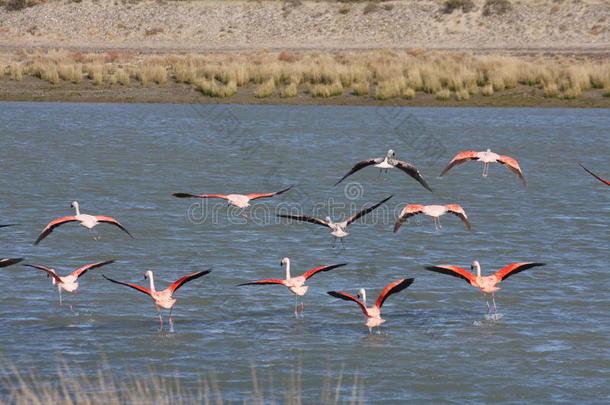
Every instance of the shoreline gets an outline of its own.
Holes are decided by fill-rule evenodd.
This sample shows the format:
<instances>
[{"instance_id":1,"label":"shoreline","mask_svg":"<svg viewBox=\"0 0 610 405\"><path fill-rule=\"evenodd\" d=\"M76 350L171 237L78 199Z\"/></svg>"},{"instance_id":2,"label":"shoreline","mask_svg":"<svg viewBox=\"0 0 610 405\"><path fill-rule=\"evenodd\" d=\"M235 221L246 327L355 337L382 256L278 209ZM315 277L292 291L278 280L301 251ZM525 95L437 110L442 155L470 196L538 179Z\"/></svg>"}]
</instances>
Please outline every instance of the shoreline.
<instances>
[{"instance_id":1,"label":"shoreline","mask_svg":"<svg viewBox=\"0 0 610 405\"><path fill-rule=\"evenodd\" d=\"M414 99L395 98L380 100L367 96L344 95L325 98L302 94L289 98L275 96L264 98L255 98L256 85L241 87L235 95L228 97L212 97L204 95L190 86L177 83L168 83L164 85L122 87L121 85L110 85L96 86L90 83L73 84L65 83L54 85L36 78L28 78L19 83L0 78L0 102L55 102L78 103L132 103L155 104L216 104L239 105L293 105L316 106L368 106L407 107L456 107L541 108L610 108L610 97L604 97L601 90L590 90L576 99L546 98L540 95L531 95L531 88L522 86L489 96L475 95L467 100L437 100L433 94L418 93Z\"/></svg>"}]
</instances>

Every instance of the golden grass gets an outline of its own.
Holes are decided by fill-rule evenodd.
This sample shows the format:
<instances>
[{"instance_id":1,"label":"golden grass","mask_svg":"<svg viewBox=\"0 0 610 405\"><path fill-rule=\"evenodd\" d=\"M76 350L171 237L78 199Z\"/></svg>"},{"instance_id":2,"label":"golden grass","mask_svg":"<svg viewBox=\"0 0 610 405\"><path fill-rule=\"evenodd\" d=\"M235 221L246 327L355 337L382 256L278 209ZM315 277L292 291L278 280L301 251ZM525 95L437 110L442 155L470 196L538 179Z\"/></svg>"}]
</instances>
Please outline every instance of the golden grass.
<instances>
[{"instance_id":1,"label":"golden grass","mask_svg":"<svg viewBox=\"0 0 610 405\"><path fill-rule=\"evenodd\" d=\"M402 97L411 98L422 92L431 94L442 100L450 99L453 94L459 101L477 95L491 96L519 86L538 88L545 97L577 97L591 89L610 88L610 60L571 59L564 57L517 57L502 55L479 55L434 51L393 51L349 52L336 54L311 52L297 53L283 53L261 52L252 53L165 55L140 55L119 51L86 54L55 49L46 51L36 50L31 52L21 51L7 61L8 66L5 70L12 80L21 80L25 74L56 84L61 80L77 83L81 80L88 80L97 85L118 83L128 87L133 77L143 86L163 85L171 81L190 85L209 97L231 97L240 87L256 85L255 97L269 97L278 93L280 97L295 97L301 89L313 97L334 97L345 93L382 100Z\"/></svg>"},{"instance_id":2,"label":"golden grass","mask_svg":"<svg viewBox=\"0 0 610 405\"><path fill-rule=\"evenodd\" d=\"M64 363L58 364L56 373L41 375L36 372L25 374L5 361L0 366L0 383L7 394L8 403L16 405L50 404L81 405L112 404L153 404L160 405L209 404L213 403L217 405L235 403L224 400L223 385L214 372L203 374L196 382L198 388L193 390L183 389L178 377L160 377L152 370L137 370L130 372L131 376L120 378L111 372L100 368L96 376L88 376L74 367L70 367ZM251 366L250 391L244 389L243 400L236 403L251 404L266 404L277 403L277 397L281 398L280 403L291 405L303 405L303 386L301 366L294 367L288 374L276 378L269 372L259 376L256 367ZM321 386L315 388L319 391L318 404L345 404L360 405L365 403L363 380L358 374L348 380L340 370L336 376L328 375L320 381Z\"/></svg>"},{"instance_id":3,"label":"golden grass","mask_svg":"<svg viewBox=\"0 0 610 405\"><path fill-rule=\"evenodd\" d=\"M275 94L276 86L275 82L273 78L269 78L258 87L255 93L255 97L260 98L264 98L272 96Z\"/></svg>"}]
</instances>

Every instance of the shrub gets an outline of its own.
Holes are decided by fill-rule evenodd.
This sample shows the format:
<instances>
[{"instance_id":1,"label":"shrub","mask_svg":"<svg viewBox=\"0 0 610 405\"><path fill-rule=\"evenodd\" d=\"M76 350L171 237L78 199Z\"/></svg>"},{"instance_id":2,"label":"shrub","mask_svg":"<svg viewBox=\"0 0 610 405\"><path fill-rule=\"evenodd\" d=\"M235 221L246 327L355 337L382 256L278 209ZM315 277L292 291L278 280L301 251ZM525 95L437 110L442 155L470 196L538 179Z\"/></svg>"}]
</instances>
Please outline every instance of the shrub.
<instances>
[{"instance_id":1,"label":"shrub","mask_svg":"<svg viewBox=\"0 0 610 405\"><path fill-rule=\"evenodd\" d=\"M504 14L512 9L512 5L509 0L487 0L483 7L483 12L481 13L485 16L498 15Z\"/></svg>"},{"instance_id":2,"label":"shrub","mask_svg":"<svg viewBox=\"0 0 610 405\"><path fill-rule=\"evenodd\" d=\"M444 100L442 101L449 100L451 97L451 91L447 89L441 89L435 93L435 96L437 100Z\"/></svg>"},{"instance_id":3,"label":"shrub","mask_svg":"<svg viewBox=\"0 0 610 405\"><path fill-rule=\"evenodd\" d=\"M153 27L155 28L146 29L144 33L144 36L149 37L149 36L153 36L164 32L164 29L160 27Z\"/></svg>"},{"instance_id":4,"label":"shrub","mask_svg":"<svg viewBox=\"0 0 610 405\"><path fill-rule=\"evenodd\" d=\"M416 96L416 91L412 88L408 87L404 89L402 93L403 98L408 99L414 99Z\"/></svg>"},{"instance_id":5,"label":"shrub","mask_svg":"<svg viewBox=\"0 0 610 405\"><path fill-rule=\"evenodd\" d=\"M363 15L364 13L365 15L376 11L380 8L379 7L376 3L372 2L370 2L364 7L363 11Z\"/></svg>"},{"instance_id":6,"label":"shrub","mask_svg":"<svg viewBox=\"0 0 610 405\"><path fill-rule=\"evenodd\" d=\"M237 85L233 80L226 85L219 84L218 82L213 79L210 80L205 78L199 78L195 80L196 89L204 95L212 97L217 97L221 98L228 97L234 95L237 91Z\"/></svg>"},{"instance_id":7,"label":"shrub","mask_svg":"<svg viewBox=\"0 0 610 405\"><path fill-rule=\"evenodd\" d=\"M493 85L489 84L487 84L481 89L481 93L485 96L491 96L494 94L494 90Z\"/></svg>"},{"instance_id":8,"label":"shrub","mask_svg":"<svg viewBox=\"0 0 610 405\"><path fill-rule=\"evenodd\" d=\"M336 81L330 84L318 84L311 86L310 92L313 97L322 97L326 98L335 96L339 96L343 94L343 87L339 81Z\"/></svg>"},{"instance_id":9,"label":"shrub","mask_svg":"<svg viewBox=\"0 0 610 405\"><path fill-rule=\"evenodd\" d=\"M21 81L23 77L23 67L21 64L17 63L18 64L13 64L9 65L9 75L11 80L17 81Z\"/></svg>"},{"instance_id":10,"label":"shrub","mask_svg":"<svg viewBox=\"0 0 610 405\"><path fill-rule=\"evenodd\" d=\"M292 82L285 86L280 89L280 97L284 98L288 98L297 96L298 92L298 83L294 82Z\"/></svg>"},{"instance_id":11,"label":"shrub","mask_svg":"<svg viewBox=\"0 0 610 405\"><path fill-rule=\"evenodd\" d=\"M470 0L446 0L443 5L442 12L446 14L451 14L454 10L461 9L465 13L472 11L475 7L474 1Z\"/></svg>"},{"instance_id":12,"label":"shrub","mask_svg":"<svg viewBox=\"0 0 610 405\"><path fill-rule=\"evenodd\" d=\"M339 13L344 15L349 13L351 10L351 8L349 7L342 7L339 9Z\"/></svg>"},{"instance_id":13,"label":"shrub","mask_svg":"<svg viewBox=\"0 0 610 405\"><path fill-rule=\"evenodd\" d=\"M367 81L362 81L360 82L356 82L352 83L351 87L352 89L352 94L358 96L365 96L369 94L370 83Z\"/></svg>"},{"instance_id":14,"label":"shrub","mask_svg":"<svg viewBox=\"0 0 610 405\"><path fill-rule=\"evenodd\" d=\"M269 97L274 95L276 88L275 79L271 78L261 84L258 88L255 93L255 97L260 98L264 98Z\"/></svg>"},{"instance_id":15,"label":"shrub","mask_svg":"<svg viewBox=\"0 0 610 405\"><path fill-rule=\"evenodd\" d=\"M470 92L466 89L461 89L457 91L455 95L457 100L461 101L462 100L468 100L470 97Z\"/></svg>"}]
</instances>

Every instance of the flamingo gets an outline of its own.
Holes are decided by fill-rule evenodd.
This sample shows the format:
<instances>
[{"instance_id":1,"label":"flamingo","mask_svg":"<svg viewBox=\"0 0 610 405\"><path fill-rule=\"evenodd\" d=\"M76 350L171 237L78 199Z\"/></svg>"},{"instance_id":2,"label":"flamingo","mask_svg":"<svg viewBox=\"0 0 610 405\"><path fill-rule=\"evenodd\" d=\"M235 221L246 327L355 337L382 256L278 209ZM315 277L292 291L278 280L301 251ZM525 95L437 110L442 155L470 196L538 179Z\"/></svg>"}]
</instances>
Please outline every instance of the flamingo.
<instances>
[{"instance_id":1,"label":"flamingo","mask_svg":"<svg viewBox=\"0 0 610 405\"><path fill-rule=\"evenodd\" d=\"M598 176L594 173L581 164L579 163L580 166L587 172L600 181L606 184L606 185L610 185L610 181L602 178Z\"/></svg>"},{"instance_id":2,"label":"flamingo","mask_svg":"<svg viewBox=\"0 0 610 405\"><path fill-rule=\"evenodd\" d=\"M17 225L15 224L2 224L1 226L0 224L0 228L8 227Z\"/></svg>"},{"instance_id":3,"label":"flamingo","mask_svg":"<svg viewBox=\"0 0 610 405\"><path fill-rule=\"evenodd\" d=\"M133 237L125 227L118 221L112 217L97 215L81 214L79 208L79 204L77 201L73 201L70 206L75 209L75 215L58 218L50 222L42 231L34 243L34 245L37 245L57 227L68 222L80 222L80 225L88 229L94 233L94 239L98 240L99 236L93 228L100 223L108 223L116 226L133 238Z\"/></svg>"},{"instance_id":4,"label":"flamingo","mask_svg":"<svg viewBox=\"0 0 610 405\"><path fill-rule=\"evenodd\" d=\"M57 286L59 294L59 304L62 305L62 290L69 292L76 293L76 291L79 286L77 280L89 270L107 265L108 264L114 263L114 260L110 260L106 261L98 262L85 265L77 269L68 275L64 276L59 276L54 269L43 266L37 265L23 264L26 266L42 270L48 273L48 276L52 276L52 284Z\"/></svg>"},{"instance_id":5,"label":"flamingo","mask_svg":"<svg viewBox=\"0 0 610 405\"><path fill-rule=\"evenodd\" d=\"M273 197L273 196L282 194L290 190L294 185L290 185L290 186L277 192L265 193L237 194L230 194L226 195L220 194L206 194L196 195L185 193L177 193L171 194L175 197L180 198L218 198L227 199L228 205L232 205L239 208L244 209L250 206L250 201L255 199Z\"/></svg>"},{"instance_id":6,"label":"flamingo","mask_svg":"<svg viewBox=\"0 0 610 405\"><path fill-rule=\"evenodd\" d=\"M394 159L395 151L391 149L389 149L385 157L367 159L357 162L348 173L341 178L335 185L335 186L342 182L347 177L365 167L372 165L380 169L380 176L384 169L386 173L390 168L398 168L415 179L424 187L430 191L432 190L422 176L416 167L406 162Z\"/></svg>"},{"instance_id":7,"label":"flamingo","mask_svg":"<svg viewBox=\"0 0 610 405\"><path fill-rule=\"evenodd\" d=\"M472 273L460 267L451 265L429 266L425 269L432 271L456 277L461 278L468 282L473 286L480 289L485 294L491 294L493 303L493 313L497 312L494 293L500 289L496 285L507 278L522 271L535 267L545 265L545 263L528 262L518 263L513 263L503 268L492 275L488 276L481 276L481 268L478 261L472 261L471 270L476 270L476 276ZM486 300L488 312L492 312L488 300Z\"/></svg>"},{"instance_id":8,"label":"flamingo","mask_svg":"<svg viewBox=\"0 0 610 405\"><path fill-rule=\"evenodd\" d=\"M366 324L371 334L373 328L381 325L385 320L381 318L381 308L386 299L391 295L399 292L410 286L413 282L415 278L410 278L408 279L401 279L387 285L379 295L374 305L370 307L367 307L366 298L366 293L365 289L361 288L357 298L347 293L339 291L332 291L326 292L331 296L345 300L356 302L365 316Z\"/></svg>"},{"instance_id":9,"label":"flamingo","mask_svg":"<svg viewBox=\"0 0 610 405\"><path fill-rule=\"evenodd\" d=\"M161 291L156 291L152 271L146 271L144 277L149 280L149 289L136 284L114 280L103 275L104 278L111 282L124 285L146 294L151 297L157 309L160 322L160 330L163 330L163 324L162 309L170 309L169 319L170 327L170 331L173 331L173 326L172 313L174 305L176 301L173 297L173 295L181 286L190 281L198 278L210 273L211 269L193 273L192 273L182 277L173 283L167 288Z\"/></svg>"},{"instance_id":10,"label":"flamingo","mask_svg":"<svg viewBox=\"0 0 610 405\"><path fill-rule=\"evenodd\" d=\"M20 262L23 261L23 258L0 258L0 268L5 267L7 267Z\"/></svg>"},{"instance_id":11,"label":"flamingo","mask_svg":"<svg viewBox=\"0 0 610 405\"><path fill-rule=\"evenodd\" d=\"M488 149L485 151L466 151L458 153L451 161L447 167L443 170L439 176L440 178L455 166L471 160L480 160L484 165L482 176L487 177L490 163L501 163L518 176L525 187L527 184L517 160L510 157L497 154Z\"/></svg>"},{"instance_id":12,"label":"flamingo","mask_svg":"<svg viewBox=\"0 0 610 405\"><path fill-rule=\"evenodd\" d=\"M286 277L284 280L276 279L269 279L261 280L239 284L238 286L251 285L280 284L288 288L295 296L295 317L298 317L298 297L304 295L309 287L304 285L307 280L318 273L327 271L344 266L348 263L343 263L334 265L330 265L317 267L310 270L297 277L291 277L290 266L290 259L286 257L281 260L281 266L286 266ZM304 305L301 301L301 310L304 310Z\"/></svg>"},{"instance_id":13,"label":"flamingo","mask_svg":"<svg viewBox=\"0 0 610 405\"><path fill-rule=\"evenodd\" d=\"M404 207L399 215L394 227L393 232L396 232L409 217L419 214L424 214L434 218L435 226L437 230L442 229L440 222L440 216L449 213L453 214L459 217L470 232L472 229L465 212L461 206L456 204L442 205L427 205L409 204Z\"/></svg>"},{"instance_id":14,"label":"flamingo","mask_svg":"<svg viewBox=\"0 0 610 405\"><path fill-rule=\"evenodd\" d=\"M353 215L346 220L341 222L333 222L328 216L323 220L315 217L299 215L281 214L277 214L278 217L287 218L316 224L324 226L331 230L331 235L335 237L335 242L337 238L342 241L342 238L348 235L347 228L351 223L374 210L382 204L389 200L392 196L391 194L390 196L368 208L362 210Z\"/></svg>"}]
</instances>

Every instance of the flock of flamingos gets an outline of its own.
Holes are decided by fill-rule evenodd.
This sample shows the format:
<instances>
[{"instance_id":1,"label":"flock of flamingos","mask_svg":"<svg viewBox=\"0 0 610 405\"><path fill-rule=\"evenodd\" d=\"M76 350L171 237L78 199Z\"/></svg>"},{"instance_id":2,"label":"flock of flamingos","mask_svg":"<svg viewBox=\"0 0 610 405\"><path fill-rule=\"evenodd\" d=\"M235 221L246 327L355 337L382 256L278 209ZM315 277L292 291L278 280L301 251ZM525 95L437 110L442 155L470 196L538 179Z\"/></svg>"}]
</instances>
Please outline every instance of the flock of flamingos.
<instances>
[{"instance_id":1,"label":"flock of flamingos","mask_svg":"<svg viewBox=\"0 0 610 405\"><path fill-rule=\"evenodd\" d=\"M499 290L498 284L510 276L531 268L544 265L544 263L526 262L510 264L490 276L482 276L479 261L473 261L470 272L457 266L450 265L428 266L427 270L460 278L482 291L487 297L491 296L493 307L486 301L488 314L497 314L494 293ZM152 271L146 271L145 276L149 281L149 288L127 282L119 281L103 276L108 281L135 289L151 297L157 309L160 322L160 330L163 329L162 309L169 309L169 323L173 332L172 311L176 301L173 296L178 289L186 283L210 273L210 269L183 276L164 290L156 291ZM341 291L328 291L331 296L356 303L363 313L369 331L385 322L381 317L381 308L386 299L410 286L415 279L409 278L395 281L385 286L372 306L367 306L366 293L365 289L360 289L357 297ZM291 276L290 258L283 258L281 263L285 268L285 279L267 279L243 283L239 286L275 284L286 286L295 296L295 316L299 318L299 311L304 309L303 301L299 307L298 300L308 291L307 280L319 273L328 271L347 265L344 263L317 267L295 277ZM133 238L129 231L117 220L110 216L82 214L78 202L71 202L71 206L75 211L75 215L58 218L50 222L43 230L33 244L37 245L58 227L69 222L78 223L89 230L95 240L100 239L95 227L101 223L114 225ZM457 154L440 174L441 177L454 167L465 162L473 160L482 162L484 166L482 175L486 178L490 163L501 163L518 176L525 187L526 182L518 162L513 158L496 154L488 150L479 152L467 151ZM439 217L447 213L453 214L460 218L468 230L472 230L467 215L460 205L419 205L411 204L404 207L397 218L393 231L396 232L408 218L418 214L424 214L434 218L436 230L441 228ZM385 157L362 160L354 165L352 169L334 185L341 183L345 178L366 167L373 166L380 169L380 174L392 168L396 168L411 176L427 189L432 190L414 165L395 159L395 151L389 150ZM58 289L60 306L62 302L61 291L75 292L79 285L78 281L87 271L113 263L114 260L86 264L65 276L59 276L54 269L38 265L25 265L45 272L52 278L52 282ZM325 226L330 229L331 235L340 240L349 234L346 229L351 223L374 210L393 196L389 196L380 202L360 211L341 222L333 222L328 216L324 219L301 215L288 215L278 214L278 216ZM220 198L243 210L250 206L250 201L260 198L266 198L281 194L290 190L292 186L279 191L270 193L238 194L206 194L198 195L183 193L172 194L178 198ZM21 262L22 258L0 258L0 267L6 267ZM581 165L586 171L606 185L610 185L610 181L603 179ZM12 225L0 225L5 228Z\"/></svg>"}]
</instances>

